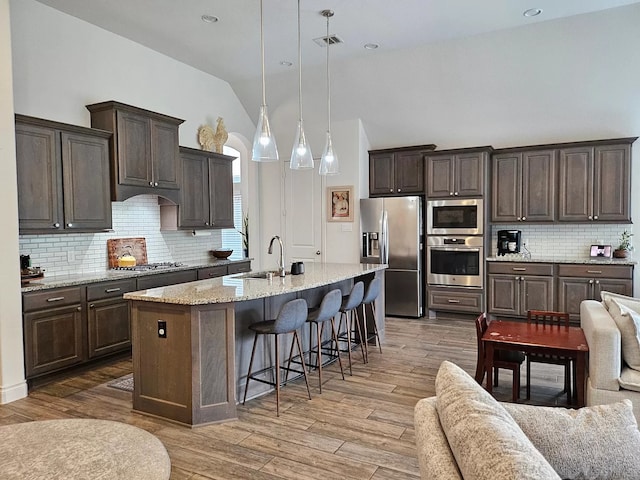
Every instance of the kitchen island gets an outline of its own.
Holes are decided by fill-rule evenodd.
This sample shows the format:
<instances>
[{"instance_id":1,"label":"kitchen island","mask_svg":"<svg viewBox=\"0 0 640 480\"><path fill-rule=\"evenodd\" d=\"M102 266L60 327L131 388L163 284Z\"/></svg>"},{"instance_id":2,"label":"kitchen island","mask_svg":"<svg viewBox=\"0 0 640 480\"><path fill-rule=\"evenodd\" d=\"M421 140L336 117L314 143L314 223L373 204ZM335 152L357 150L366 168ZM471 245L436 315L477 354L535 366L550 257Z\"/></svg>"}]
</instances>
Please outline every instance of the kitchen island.
<instances>
[{"instance_id":1,"label":"kitchen island","mask_svg":"<svg viewBox=\"0 0 640 480\"><path fill-rule=\"evenodd\" d=\"M132 316L132 345L134 382L133 405L134 410L194 426L236 418L236 398L242 398L253 338L248 326L257 321L274 318L283 304L294 298L305 298L310 307L318 305L325 293L334 288L340 288L344 295L348 293L354 281L363 280L366 284L377 275L384 281L384 265L354 264L307 264L305 274L266 279L253 272L128 293L123 298L130 300ZM272 365L272 350L267 340L259 343L254 362L254 371ZM384 299L382 294L378 299L378 327L380 336L384 339ZM246 397L251 398L269 391L269 386L254 381ZM288 338L282 338L284 355L288 352ZM308 345L308 330L303 328L303 342Z\"/></svg>"}]
</instances>

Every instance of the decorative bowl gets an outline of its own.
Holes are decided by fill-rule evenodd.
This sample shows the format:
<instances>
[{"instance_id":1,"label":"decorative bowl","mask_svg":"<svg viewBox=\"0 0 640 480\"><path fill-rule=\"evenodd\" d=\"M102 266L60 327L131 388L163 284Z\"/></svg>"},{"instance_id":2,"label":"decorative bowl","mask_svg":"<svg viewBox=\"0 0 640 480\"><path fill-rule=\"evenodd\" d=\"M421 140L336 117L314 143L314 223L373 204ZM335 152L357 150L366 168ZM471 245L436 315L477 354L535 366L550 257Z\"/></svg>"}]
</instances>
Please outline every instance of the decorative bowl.
<instances>
[{"instance_id":1,"label":"decorative bowl","mask_svg":"<svg viewBox=\"0 0 640 480\"><path fill-rule=\"evenodd\" d=\"M210 253L215 257L219 259L225 259L229 257L232 254L233 250L211 250Z\"/></svg>"}]
</instances>

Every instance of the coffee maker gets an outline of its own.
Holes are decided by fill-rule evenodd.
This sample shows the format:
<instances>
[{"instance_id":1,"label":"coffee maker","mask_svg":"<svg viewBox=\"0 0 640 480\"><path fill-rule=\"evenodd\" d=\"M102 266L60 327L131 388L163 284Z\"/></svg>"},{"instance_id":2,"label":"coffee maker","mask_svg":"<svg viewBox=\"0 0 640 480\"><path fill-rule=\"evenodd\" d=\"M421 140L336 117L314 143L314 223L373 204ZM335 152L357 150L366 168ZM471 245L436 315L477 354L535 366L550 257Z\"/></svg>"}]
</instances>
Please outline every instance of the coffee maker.
<instances>
[{"instance_id":1,"label":"coffee maker","mask_svg":"<svg viewBox=\"0 0 640 480\"><path fill-rule=\"evenodd\" d=\"M508 254L519 253L521 246L521 231L517 230L499 230L497 233L497 250L498 255L503 255Z\"/></svg>"}]
</instances>

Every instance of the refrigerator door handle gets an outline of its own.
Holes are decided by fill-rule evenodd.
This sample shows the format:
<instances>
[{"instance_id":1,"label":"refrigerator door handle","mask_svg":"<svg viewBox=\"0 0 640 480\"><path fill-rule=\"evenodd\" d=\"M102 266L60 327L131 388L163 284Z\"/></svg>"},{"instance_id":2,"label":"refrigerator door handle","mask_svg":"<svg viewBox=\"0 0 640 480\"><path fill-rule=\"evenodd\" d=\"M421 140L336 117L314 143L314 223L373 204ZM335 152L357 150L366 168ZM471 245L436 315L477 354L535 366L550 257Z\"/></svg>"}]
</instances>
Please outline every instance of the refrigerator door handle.
<instances>
[{"instance_id":1,"label":"refrigerator door handle","mask_svg":"<svg viewBox=\"0 0 640 480\"><path fill-rule=\"evenodd\" d=\"M382 216L382 240L383 251L381 257L382 263L388 264L389 260L389 249L388 226L388 219L387 212L388 211L384 210Z\"/></svg>"}]
</instances>

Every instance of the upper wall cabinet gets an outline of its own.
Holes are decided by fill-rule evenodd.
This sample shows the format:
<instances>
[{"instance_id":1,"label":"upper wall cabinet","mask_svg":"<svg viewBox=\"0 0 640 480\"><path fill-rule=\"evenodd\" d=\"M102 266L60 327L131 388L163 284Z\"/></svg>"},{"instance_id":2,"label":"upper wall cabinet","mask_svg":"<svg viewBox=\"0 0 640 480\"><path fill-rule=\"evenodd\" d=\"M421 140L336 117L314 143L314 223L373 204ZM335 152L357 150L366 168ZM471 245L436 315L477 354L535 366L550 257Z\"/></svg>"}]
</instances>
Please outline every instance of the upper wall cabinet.
<instances>
[{"instance_id":1,"label":"upper wall cabinet","mask_svg":"<svg viewBox=\"0 0 640 480\"><path fill-rule=\"evenodd\" d=\"M560 198L558 219L562 221L577 222L630 222L631 146L635 138L598 142L590 142L589 144L560 149L559 188Z\"/></svg>"},{"instance_id":2,"label":"upper wall cabinet","mask_svg":"<svg viewBox=\"0 0 640 480\"><path fill-rule=\"evenodd\" d=\"M480 149L468 149L434 152L426 158L426 195L430 198L459 197L469 197L482 196L484 192L484 186L485 168L490 147Z\"/></svg>"},{"instance_id":3,"label":"upper wall cabinet","mask_svg":"<svg viewBox=\"0 0 640 480\"><path fill-rule=\"evenodd\" d=\"M111 148L111 167L113 176L112 195L113 200L121 201L138 194L150 193L162 196L176 203L179 201L179 149L178 128L183 120L113 101L110 101L86 106L91 113L91 126L113 132Z\"/></svg>"},{"instance_id":4,"label":"upper wall cabinet","mask_svg":"<svg viewBox=\"0 0 640 480\"><path fill-rule=\"evenodd\" d=\"M112 225L109 185L109 132L81 127L16 114L16 146L19 222L20 233L64 233L102 231L110 229Z\"/></svg>"},{"instance_id":5,"label":"upper wall cabinet","mask_svg":"<svg viewBox=\"0 0 640 480\"><path fill-rule=\"evenodd\" d=\"M555 207L556 191L555 187L556 151L552 149L545 150L504 150L496 151L492 158L492 200L491 205L492 211L491 218L492 222L552 222L555 218Z\"/></svg>"},{"instance_id":6,"label":"upper wall cabinet","mask_svg":"<svg viewBox=\"0 0 640 480\"><path fill-rule=\"evenodd\" d=\"M390 196L424 194L424 158L425 154L435 149L435 145L422 145L424 146L407 147L395 149L373 150L369 152L369 196Z\"/></svg>"}]
</instances>

